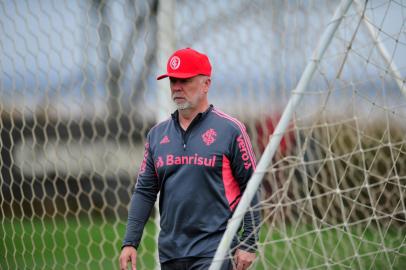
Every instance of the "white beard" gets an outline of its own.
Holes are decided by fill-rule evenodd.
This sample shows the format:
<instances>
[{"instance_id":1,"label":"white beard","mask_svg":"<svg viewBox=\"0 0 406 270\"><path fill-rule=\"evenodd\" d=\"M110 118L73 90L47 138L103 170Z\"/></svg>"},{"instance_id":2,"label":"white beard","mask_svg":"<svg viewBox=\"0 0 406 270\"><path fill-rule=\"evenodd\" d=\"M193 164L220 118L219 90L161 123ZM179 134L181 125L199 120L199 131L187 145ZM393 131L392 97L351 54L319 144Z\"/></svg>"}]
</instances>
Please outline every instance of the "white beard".
<instances>
[{"instance_id":1,"label":"white beard","mask_svg":"<svg viewBox=\"0 0 406 270\"><path fill-rule=\"evenodd\" d=\"M175 103L177 108L177 109L182 110L190 109L192 107L190 102L186 101L187 102L179 103Z\"/></svg>"},{"instance_id":2,"label":"white beard","mask_svg":"<svg viewBox=\"0 0 406 270\"><path fill-rule=\"evenodd\" d=\"M173 101L174 101L176 106L178 110L183 110L192 109L196 107L204 97L204 95L202 94L198 96L195 96L191 98L193 100L185 100L184 102L180 103L176 103L174 100L174 99L176 96L176 94L172 96Z\"/></svg>"}]
</instances>

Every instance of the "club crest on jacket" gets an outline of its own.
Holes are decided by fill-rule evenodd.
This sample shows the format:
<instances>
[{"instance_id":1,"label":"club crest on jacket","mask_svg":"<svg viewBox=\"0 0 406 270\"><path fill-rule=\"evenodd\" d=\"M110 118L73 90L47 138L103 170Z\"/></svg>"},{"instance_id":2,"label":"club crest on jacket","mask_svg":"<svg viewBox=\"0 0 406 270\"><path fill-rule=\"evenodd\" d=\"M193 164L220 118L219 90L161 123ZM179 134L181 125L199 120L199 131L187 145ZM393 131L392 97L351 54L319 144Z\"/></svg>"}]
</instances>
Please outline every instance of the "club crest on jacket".
<instances>
[{"instance_id":1,"label":"club crest on jacket","mask_svg":"<svg viewBox=\"0 0 406 270\"><path fill-rule=\"evenodd\" d=\"M212 144L216 139L217 133L214 129L210 129L203 133L202 136L203 142L208 146Z\"/></svg>"}]
</instances>

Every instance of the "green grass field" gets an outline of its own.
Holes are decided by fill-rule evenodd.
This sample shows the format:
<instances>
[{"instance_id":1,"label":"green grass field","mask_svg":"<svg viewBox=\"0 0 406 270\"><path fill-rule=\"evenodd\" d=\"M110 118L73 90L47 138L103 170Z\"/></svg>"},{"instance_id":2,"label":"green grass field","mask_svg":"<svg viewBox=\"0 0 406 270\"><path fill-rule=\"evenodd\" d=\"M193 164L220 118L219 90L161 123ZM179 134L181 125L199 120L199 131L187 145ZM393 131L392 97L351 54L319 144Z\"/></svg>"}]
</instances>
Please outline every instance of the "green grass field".
<instances>
[{"instance_id":1,"label":"green grass field","mask_svg":"<svg viewBox=\"0 0 406 270\"><path fill-rule=\"evenodd\" d=\"M125 225L124 221L118 222L105 222L101 220L91 221L70 219L67 221L62 220L41 222L41 220L27 221L13 221L5 220L0 223L0 259L0 269L118 269L118 257L120 252L121 242L125 232ZM138 261L138 269L154 269L155 264L154 253L156 246L153 239L155 227L152 223L148 223L144 233L143 242L139 250Z\"/></svg>"},{"instance_id":2,"label":"green grass field","mask_svg":"<svg viewBox=\"0 0 406 270\"><path fill-rule=\"evenodd\" d=\"M380 234L376 227L370 227L367 231L362 227L353 227L350 232L344 232L343 229L328 229L317 232L313 228L306 226L299 227L299 229L295 229L291 226L287 226L283 229L273 230L271 237L266 236L268 230L262 227L261 234L261 239L260 243L266 243L266 247L263 252L262 259L257 261L254 269L356 269L406 269L406 229L393 229L389 230ZM385 246L387 251L383 252ZM359 256L355 256L356 252Z\"/></svg>"},{"instance_id":3,"label":"green grass field","mask_svg":"<svg viewBox=\"0 0 406 270\"><path fill-rule=\"evenodd\" d=\"M0 269L118 269L118 258L120 250L121 240L124 234L125 226L123 222L113 222L68 219L68 221L61 220L44 222L40 220L27 221L17 221L3 220L0 224ZM308 228L303 228L296 230L288 226L283 232L275 230L271 236L266 236L268 230L264 227L261 232L261 242L269 242L253 269L328 269L327 264L331 263L333 269L405 269L406 263L406 257L405 230L391 230L385 233L383 242L388 252L382 252L383 245L380 237L374 229L370 229L365 232L354 230L351 234L336 230L328 230L317 233ZM156 247L154 239L155 226L148 222L138 257L138 269L155 269L154 251ZM354 246L360 256L354 257ZM290 236L289 242L286 236Z\"/></svg>"}]
</instances>

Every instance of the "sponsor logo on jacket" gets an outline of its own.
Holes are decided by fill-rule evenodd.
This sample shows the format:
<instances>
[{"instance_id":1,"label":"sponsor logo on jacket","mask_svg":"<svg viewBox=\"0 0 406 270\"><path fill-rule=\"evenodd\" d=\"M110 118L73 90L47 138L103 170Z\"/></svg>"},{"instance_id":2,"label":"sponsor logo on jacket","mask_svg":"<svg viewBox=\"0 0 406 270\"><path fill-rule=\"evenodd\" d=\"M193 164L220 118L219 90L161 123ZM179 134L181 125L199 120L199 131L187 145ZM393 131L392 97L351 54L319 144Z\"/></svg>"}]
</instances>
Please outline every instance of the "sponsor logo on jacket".
<instances>
[{"instance_id":1,"label":"sponsor logo on jacket","mask_svg":"<svg viewBox=\"0 0 406 270\"><path fill-rule=\"evenodd\" d=\"M167 154L165 158L159 157L158 156L158 160L156 163L156 168L158 168L167 165L165 166L178 165L193 165L200 166L213 167L215 166L216 156L214 155L211 157L203 157L196 154L189 156L176 156L171 154Z\"/></svg>"},{"instance_id":2,"label":"sponsor logo on jacket","mask_svg":"<svg viewBox=\"0 0 406 270\"><path fill-rule=\"evenodd\" d=\"M248 153L246 144L241 134L237 139L238 146L240 150L242 160L244 161L244 168L247 170L252 166L249 154Z\"/></svg>"},{"instance_id":3,"label":"sponsor logo on jacket","mask_svg":"<svg viewBox=\"0 0 406 270\"><path fill-rule=\"evenodd\" d=\"M149 148L149 143L146 143L145 146L144 151L143 160L140 167L139 173L141 174L145 172L146 168L146 163L148 158Z\"/></svg>"}]
</instances>

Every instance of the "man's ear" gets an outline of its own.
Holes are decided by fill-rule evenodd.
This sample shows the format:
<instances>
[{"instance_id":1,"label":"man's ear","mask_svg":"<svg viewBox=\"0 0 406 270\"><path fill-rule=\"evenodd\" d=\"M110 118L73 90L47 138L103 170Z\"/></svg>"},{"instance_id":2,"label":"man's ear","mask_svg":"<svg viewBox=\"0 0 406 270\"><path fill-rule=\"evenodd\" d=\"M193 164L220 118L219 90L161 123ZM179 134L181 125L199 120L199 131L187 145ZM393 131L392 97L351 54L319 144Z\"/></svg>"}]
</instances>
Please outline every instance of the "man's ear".
<instances>
[{"instance_id":1,"label":"man's ear","mask_svg":"<svg viewBox=\"0 0 406 270\"><path fill-rule=\"evenodd\" d=\"M206 77L204 80L204 86L205 84L204 91L206 93L207 93L210 87L211 83L211 79L210 77Z\"/></svg>"}]
</instances>

